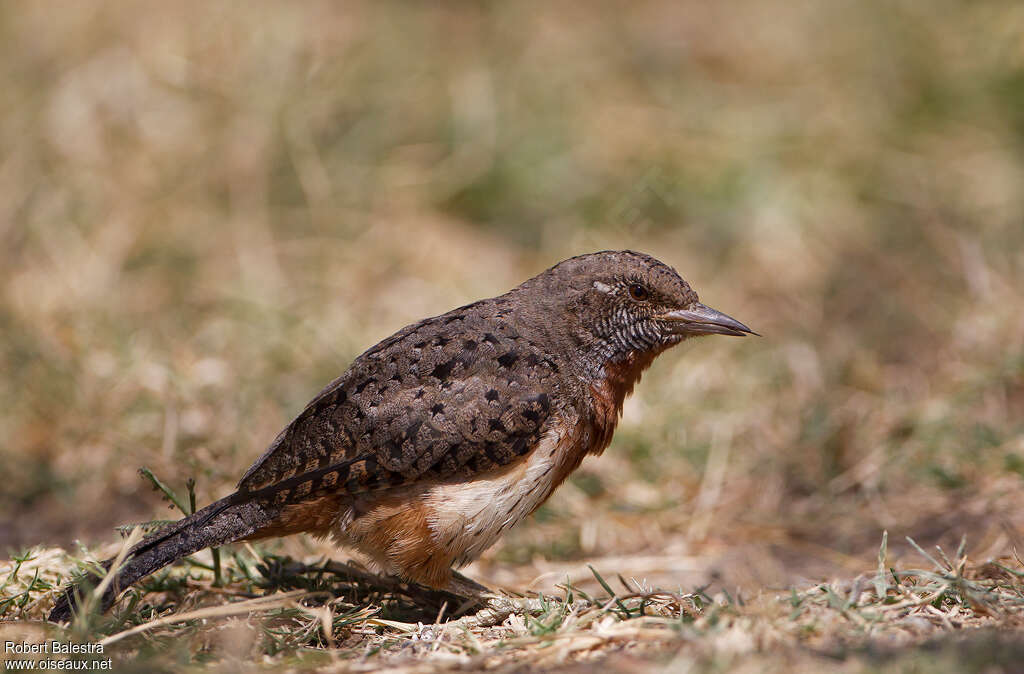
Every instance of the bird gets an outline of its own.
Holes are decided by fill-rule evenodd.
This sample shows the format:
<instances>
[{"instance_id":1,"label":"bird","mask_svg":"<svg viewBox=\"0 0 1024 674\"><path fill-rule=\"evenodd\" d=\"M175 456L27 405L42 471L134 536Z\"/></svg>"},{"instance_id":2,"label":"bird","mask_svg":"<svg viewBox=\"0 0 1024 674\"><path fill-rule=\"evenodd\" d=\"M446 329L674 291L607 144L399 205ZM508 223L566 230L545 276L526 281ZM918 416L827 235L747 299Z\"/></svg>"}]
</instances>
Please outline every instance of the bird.
<instances>
[{"instance_id":1,"label":"bird","mask_svg":"<svg viewBox=\"0 0 1024 674\"><path fill-rule=\"evenodd\" d=\"M343 374L327 385L277 436L240 479L235 492L142 539L129 550L98 602L107 611L121 592L152 572L208 547L306 532L357 549L382 571L436 589L451 588L454 570L476 559L508 530L534 512L588 455L600 455L610 443L628 395L657 356L685 340L704 335L757 335L743 323L701 303L697 293L672 267L647 254L626 250L590 253L566 259L499 296L480 300L407 326L359 355ZM60 595L48 618L54 622L68 621L81 604L83 578Z\"/></svg>"}]
</instances>

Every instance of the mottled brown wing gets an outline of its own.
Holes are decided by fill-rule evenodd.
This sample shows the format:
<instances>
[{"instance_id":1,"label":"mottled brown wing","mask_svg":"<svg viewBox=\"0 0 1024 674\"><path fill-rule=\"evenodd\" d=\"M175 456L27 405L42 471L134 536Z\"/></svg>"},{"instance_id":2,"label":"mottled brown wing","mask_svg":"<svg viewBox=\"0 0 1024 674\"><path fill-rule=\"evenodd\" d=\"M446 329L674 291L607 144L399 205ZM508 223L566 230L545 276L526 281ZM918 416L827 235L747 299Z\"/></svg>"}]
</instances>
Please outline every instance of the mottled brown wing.
<instances>
[{"instance_id":1,"label":"mottled brown wing","mask_svg":"<svg viewBox=\"0 0 1024 674\"><path fill-rule=\"evenodd\" d=\"M265 496L279 503L294 502L325 491L351 494L406 484L425 476L441 477L461 473L470 474L507 464L531 451L545 431L552 409L552 393L557 367L531 344L524 344L511 324L480 320L478 307L470 306L406 329L359 357L342 377L333 382L280 434L239 483L240 492Z\"/></svg>"}]
</instances>

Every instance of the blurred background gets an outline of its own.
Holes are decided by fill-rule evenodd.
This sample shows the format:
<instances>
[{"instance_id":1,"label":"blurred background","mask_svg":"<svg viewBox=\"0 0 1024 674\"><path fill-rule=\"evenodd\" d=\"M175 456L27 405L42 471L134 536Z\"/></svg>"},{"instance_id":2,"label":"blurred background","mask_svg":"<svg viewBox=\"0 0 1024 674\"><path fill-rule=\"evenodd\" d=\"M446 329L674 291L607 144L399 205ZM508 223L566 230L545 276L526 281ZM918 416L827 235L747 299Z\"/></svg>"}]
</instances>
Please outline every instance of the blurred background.
<instances>
[{"instance_id":1,"label":"blurred background","mask_svg":"<svg viewBox=\"0 0 1024 674\"><path fill-rule=\"evenodd\" d=\"M146 465L178 492L194 476L200 504L224 495L291 417L359 353L407 323L507 289L572 254L627 247L651 253L678 269L707 303L753 326L764 338L695 340L662 356L637 388L610 450L582 467L529 522L513 532L469 571L485 582L540 589L588 572L585 563L670 587L710 582L753 589L871 569L883 529L897 549L905 536L954 548L964 533L974 559L1024 548L1024 4L1017 2L662 2L626 3L306 3L104 2L2 3L0 12L0 550L6 556L31 545L114 544L116 524L176 516L136 471ZM298 555L346 553L300 538L279 544Z\"/></svg>"}]
</instances>

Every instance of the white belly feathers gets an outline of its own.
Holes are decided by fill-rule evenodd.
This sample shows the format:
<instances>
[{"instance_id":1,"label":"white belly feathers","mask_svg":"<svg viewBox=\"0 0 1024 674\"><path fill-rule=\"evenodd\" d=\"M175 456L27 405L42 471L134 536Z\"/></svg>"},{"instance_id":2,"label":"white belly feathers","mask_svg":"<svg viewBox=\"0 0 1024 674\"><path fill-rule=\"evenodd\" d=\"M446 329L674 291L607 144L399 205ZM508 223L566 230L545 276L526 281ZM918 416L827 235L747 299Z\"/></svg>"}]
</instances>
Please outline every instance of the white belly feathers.
<instances>
[{"instance_id":1,"label":"white belly feathers","mask_svg":"<svg viewBox=\"0 0 1024 674\"><path fill-rule=\"evenodd\" d=\"M455 566L462 566L476 558L496 541L502 532L510 528L533 512L549 495L554 487L553 483L561 457L558 451L563 435L551 432L544 436L536 448L525 460L488 477L456 484L440 484L431 488L425 501L433 515L427 520L436 541L442 548L456 553Z\"/></svg>"}]
</instances>

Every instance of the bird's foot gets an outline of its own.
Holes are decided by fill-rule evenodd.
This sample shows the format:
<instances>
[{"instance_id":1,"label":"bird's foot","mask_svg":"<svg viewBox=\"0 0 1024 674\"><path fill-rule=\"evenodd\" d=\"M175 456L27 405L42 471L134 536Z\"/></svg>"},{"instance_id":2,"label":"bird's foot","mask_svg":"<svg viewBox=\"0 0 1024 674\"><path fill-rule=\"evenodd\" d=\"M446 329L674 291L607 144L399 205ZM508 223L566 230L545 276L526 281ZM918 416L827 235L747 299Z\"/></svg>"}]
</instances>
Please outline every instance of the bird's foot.
<instances>
[{"instance_id":1,"label":"bird's foot","mask_svg":"<svg viewBox=\"0 0 1024 674\"><path fill-rule=\"evenodd\" d=\"M447 591L467 600L464 604L452 612L452 616L458 618L451 623L475 627L489 627L501 624L511 615L516 614L532 615L543 611L544 607L538 599L523 597L514 597L491 589L453 570L451 582Z\"/></svg>"}]
</instances>

